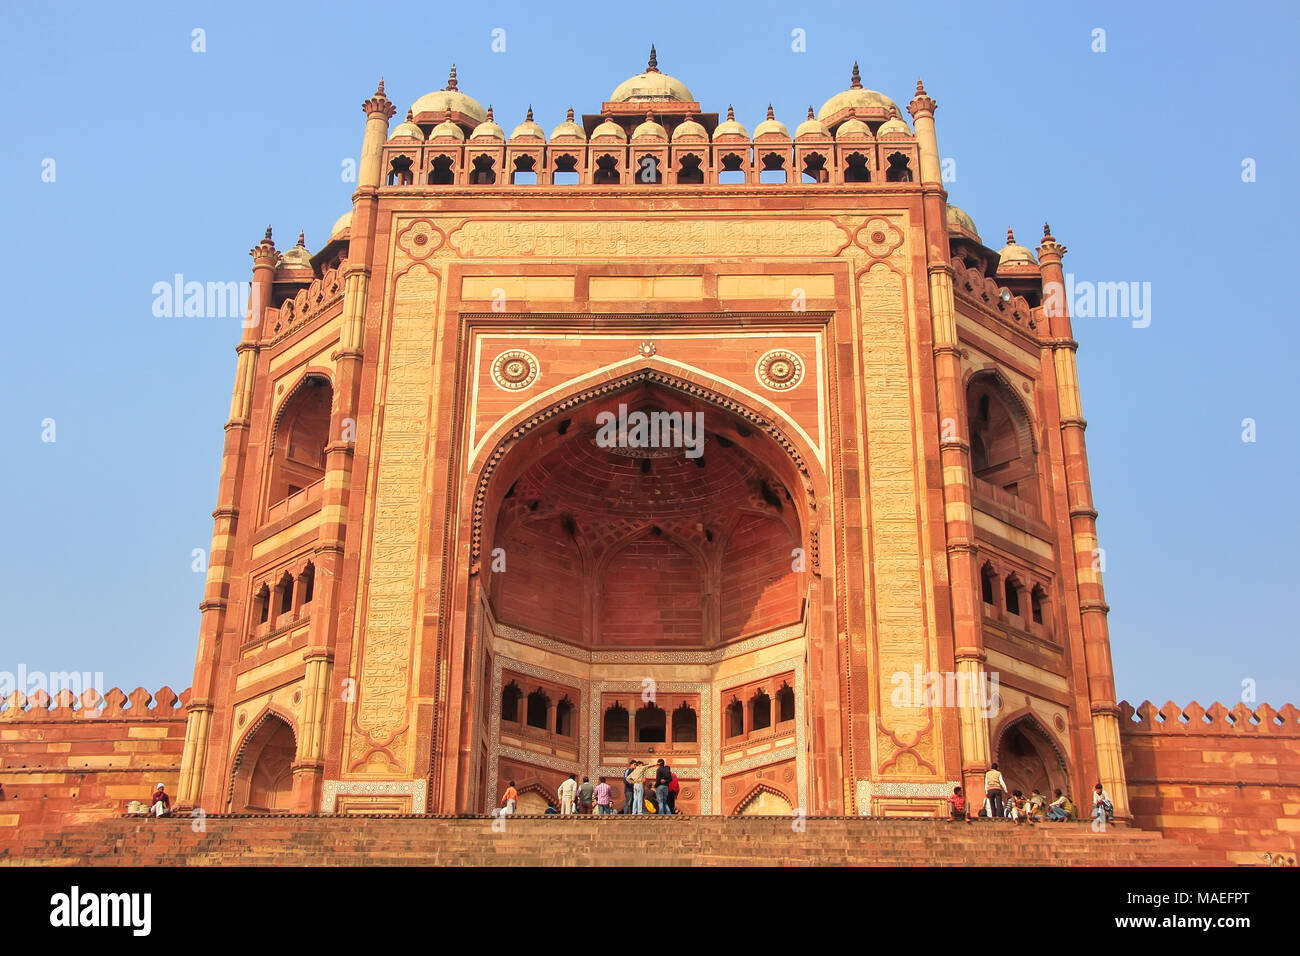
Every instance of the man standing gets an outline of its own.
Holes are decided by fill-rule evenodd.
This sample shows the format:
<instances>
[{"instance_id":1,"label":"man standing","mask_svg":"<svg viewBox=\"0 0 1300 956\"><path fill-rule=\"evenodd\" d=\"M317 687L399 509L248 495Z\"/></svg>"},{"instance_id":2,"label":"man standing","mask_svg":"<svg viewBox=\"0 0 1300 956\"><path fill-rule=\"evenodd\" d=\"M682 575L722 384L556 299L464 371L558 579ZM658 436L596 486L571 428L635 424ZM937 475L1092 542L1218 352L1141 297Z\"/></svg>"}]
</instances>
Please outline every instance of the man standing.
<instances>
[{"instance_id":1,"label":"man standing","mask_svg":"<svg viewBox=\"0 0 1300 956\"><path fill-rule=\"evenodd\" d=\"M605 778L601 776L599 785L595 789L596 811L598 815L607 815L613 813L612 798L612 789Z\"/></svg>"},{"instance_id":2,"label":"man standing","mask_svg":"<svg viewBox=\"0 0 1300 956\"><path fill-rule=\"evenodd\" d=\"M634 788L632 783L629 778L636 765L635 759L630 759L627 768L623 771L623 776L625 804L623 812L626 815L632 813L634 797Z\"/></svg>"},{"instance_id":3,"label":"man standing","mask_svg":"<svg viewBox=\"0 0 1300 956\"><path fill-rule=\"evenodd\" d=\"M669 805L669 797L672 775L670 768L664 762L663 758L658 758L657 763L657 768L655 776L655 786L657 802L657 812L662 815L672 814Z\"/></svg>"},{"instance_id":4,"label":"man standing","mask_svg":"<svg viewBox=\"0 0 1300 956\"><path fill-rule=\"evenodd\" d=\"M590 782L588 777L584 776L581 786L578 790L579 812L584 815L591 813L594 800L594 793L595 787Z\"/></svg>"},{"instance_id":5,"label":"man standing","mask_svg":"<svg viewBox=\"0 0 1300 956\"><path fill-rule=\"evenodd\" d=\"M986 773L985 778L985 791L990 803L990 817L996 819L1004 816L1003 795L1007 788L1004 780L998 768L998 764L994 762Z\"/></svg>"},{"instance_id":6,"label":"man standing","mask_svg":"<svg viewBox=\"0 0 1300 956\"><path fill-rule=\"evenodd\" d=\"M558 790L560 801L560 815L572 815L574 811L574 805L578 792L578 786L576 780L576 775L571 773L567 779L561 784Z\"/></svg>"},{"instance_id":7,"label":"man standing","mask_svg":"<svg viewBox=\"0 0 1300 956\"><path fill-rule=\"evenodd\" d=\"M634 760L634 764L628 776L628 780L632 783L633 791L633 798L632 815L644 815L644 778L648 768L643 762Z\"/></svg>"},{"instance_id":8,"label":"man standing","mask_svg":"<svg viewBox=\"0 0 1300 956\"><path fill-rule=\"evenodd\" d=\"M516 789L514 780L510 780L502 798L502 815L513 815L516 809L518 797L518 793Z\"/></svg>"}]
</instances>

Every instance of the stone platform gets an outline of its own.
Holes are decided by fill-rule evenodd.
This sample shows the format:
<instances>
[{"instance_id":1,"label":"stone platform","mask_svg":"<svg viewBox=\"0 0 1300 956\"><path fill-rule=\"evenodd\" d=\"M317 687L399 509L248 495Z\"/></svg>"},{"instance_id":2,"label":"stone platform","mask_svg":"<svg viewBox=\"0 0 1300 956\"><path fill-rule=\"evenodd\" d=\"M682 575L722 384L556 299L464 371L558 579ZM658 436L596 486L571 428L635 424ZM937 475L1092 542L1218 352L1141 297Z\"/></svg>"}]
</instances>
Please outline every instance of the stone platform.
<instances>
[{"instance_id":1,"label":"stone platform","mask_svg":"<svg viewBox=\"0 0 1300 956\"><path fill-rule=\"evenodd\" d=\"M1087 823L1015 825L1007 821L978 821L968 824L923 818L809 817L798 831L790 817L621 817L513 816L500 822L484 816L260 816L207 816L203 832L194 832L194 818L119 818L67 828L56 835L20 838L0 850L0 866L226 865L435 866L487 865L920 866L1048 865L1057 866L1177 866L1224 865L1221 858L1150 832L1117 825L1097 834Z\"/></svg>"}]
</instances>

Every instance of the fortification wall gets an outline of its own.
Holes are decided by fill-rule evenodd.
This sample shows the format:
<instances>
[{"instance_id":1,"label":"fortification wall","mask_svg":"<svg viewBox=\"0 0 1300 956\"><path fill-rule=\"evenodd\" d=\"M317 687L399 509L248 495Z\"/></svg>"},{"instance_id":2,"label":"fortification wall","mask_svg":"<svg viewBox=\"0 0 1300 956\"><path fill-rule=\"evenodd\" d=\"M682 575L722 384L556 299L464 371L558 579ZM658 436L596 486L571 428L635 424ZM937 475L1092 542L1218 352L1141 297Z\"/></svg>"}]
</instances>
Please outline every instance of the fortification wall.
<instances>
[{"instance_id":1,"label":"fortification wall","mask_svg":"<svg viewBox=\"0 0 1300 956\"><path fill-rule=\"evenodd\" d=\"M28 698L17 690L6 698L0 711L0 845L12 845L20 831L53 833L68 825L121 814L132 800L145 801L158 781L174 796L178 780L186 723L184 705L189 697L188 689L179 696L166 686L153 695L141 687L128 695L116 688L101 696L97 690L85 691L79 700L67 689L52 699L42 690Z\"/></svg>"},{"instance_id":2,"label":"fortification wall","mask_svg":"<svg viewBox=\"0 0 1300 956\"><path fill-rule=\"evenodd\" d=\"M1259 865L1300 858L1300 710L1288 703L1278 711L1264 703L1252 709L1243 703L1230 709L1217 702L1207 709L1194 702L1182 708L1171 702L1159 708L1147 700L1135 710L1128 702L1121 703L1121 739L1130 800L1137 827L1160 830L1166 836L1215 851L1229 863Z\"/></svg>"}]
</instances>

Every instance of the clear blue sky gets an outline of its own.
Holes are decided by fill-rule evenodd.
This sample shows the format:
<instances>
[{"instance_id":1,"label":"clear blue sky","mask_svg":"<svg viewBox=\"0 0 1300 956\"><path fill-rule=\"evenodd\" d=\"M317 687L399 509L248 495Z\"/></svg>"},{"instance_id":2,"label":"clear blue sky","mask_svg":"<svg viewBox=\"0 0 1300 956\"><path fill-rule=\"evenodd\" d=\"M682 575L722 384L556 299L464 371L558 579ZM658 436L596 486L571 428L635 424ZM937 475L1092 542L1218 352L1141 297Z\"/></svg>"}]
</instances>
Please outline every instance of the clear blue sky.
<instances>
[{"instance_id":1,"label":"clear blue sky","mask_svg":"<svg viewBox=\"0 0 1300 956\"><path fill-rule=\"evenodd\" d=\"M864 84L906 104L919 73L937 101L940 151L957 162L950 193L996 248L1008 224L1032 248L1045 218L1070 250L1066 268L1081 280L1151 282L1151 326L1136 330L1127 319L1079 319L1075 324L1119 694L1133 701L1235 701L1249 677L1260 701L1300 703L1300 645L1292 599L1297 590L1294 420L1296 333L1292 298L1297 140L1296 12L1283 5L1008 4L805 4L692 2L654 4L397 4L7 4L0 8L0 70L6 133L0 160L5 343L0 488L8 508L0 538L0 670L102 671L109 685L186 688L192 677L203 577L191 571L191 550L208 547L239 332L237 319L155 318L151 286L178 273L200 281L248 280L251 248L270 222L283 249L304 229L313 250L350 203L340 164L360 151L364 100L382 73L401 114L418 95L443 87L453 60L463 88L512 129L530 104L548 131L570 107L591 113L620 81L642 69L653 40L662 70L683 79L710 112L734 108L751 129L770 102L790 126L847 84L852 61L859 60ZM1243 158L1256 160L1258 182L1242 183ZM1243 444L1241 420L1257 421L1257 442ZM791 52L792 30L806 30L807 53ZM191 52L193 28L206 30L206 53ZM1092 53L1094 28L1106 30L1106 53ZM506 52L491 52L493 29L505 29ZM56 442L41 442L44 418L55 419ZM42 182L42 160L55 160L55 182Z\"/></svg>"}]
</instances>

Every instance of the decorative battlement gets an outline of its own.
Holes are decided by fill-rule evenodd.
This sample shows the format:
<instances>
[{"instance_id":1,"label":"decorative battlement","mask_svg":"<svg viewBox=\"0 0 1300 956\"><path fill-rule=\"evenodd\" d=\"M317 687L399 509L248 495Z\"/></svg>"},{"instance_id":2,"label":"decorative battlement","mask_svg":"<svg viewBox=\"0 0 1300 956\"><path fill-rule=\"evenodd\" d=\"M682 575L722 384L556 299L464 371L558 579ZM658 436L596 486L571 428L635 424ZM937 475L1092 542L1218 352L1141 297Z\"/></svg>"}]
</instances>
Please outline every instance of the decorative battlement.
<instances>
[{"instance_id":1,"label":"decorative battlement","mask_svg":"<svg viewBox=\"0 0 1300 956\"><path fill-rule=\"evenodd\" d=\"M300 329L341 302L343 294L343 283L336 268L325 269L321 277L313 280L307 287L299 290L297 294L283 302L279 307L267 310L263 332L265 338L273 340L281 336Z\"/></svg>"},{"instance_id":2,"label":"decorative battlement","mask_svg":"<svg viewBox=\"0 0 1300 956\"><path fill-rule=\"evenodd\" d=\"M3 706L0 710L0 721L99 720L109 719L152 720L185 720L185 708L192 691L186 688L179 696L169 687L165 686L152 695L140 686L128 694L116 687L103 694L94 689L85 690L79 697L66 689L60 691L52 698L45 690L37 690L30 697L17 689L3 699Z\"/></svg>"},{"instance_id":3,"label":"decorative battlement","mask_svg":"<svg viewBox=\"0 0 1300 956\"><path fill-rule=\"evenodd\" d=\"M1033 308L1025 297L1015 294L975 268L968 266L960 256L954 256L950 263L954 270L953 288L956 295L965 300L979 305L989 314L998 318L1010 327L1036 340L1040 337L1038 323L1033 317Z\"/></svg>"},{"instance_id":4,"label":"decorative battlement","mask_svg":"<svg viewBox=\"0 0 1300 956\"><path fill-rule=\"evenodd\" d=\"M1300 710L1290 703L1277 710L1266 704L1259 704L1253 710L1243 702L1229 708L1217 701L1207 708L1194 701L1183 708L1171 701L1158 708L1151 701L1144 701L1136 710L1125 700L1120 705L1121 733L1184 734L1209 733L1226 733L1280 736L1300 736Z\"/></svg>"}]
</instances>

